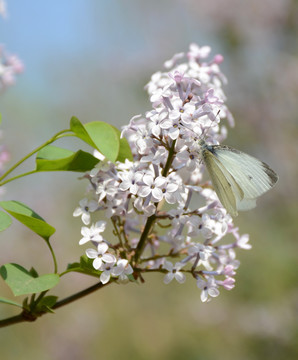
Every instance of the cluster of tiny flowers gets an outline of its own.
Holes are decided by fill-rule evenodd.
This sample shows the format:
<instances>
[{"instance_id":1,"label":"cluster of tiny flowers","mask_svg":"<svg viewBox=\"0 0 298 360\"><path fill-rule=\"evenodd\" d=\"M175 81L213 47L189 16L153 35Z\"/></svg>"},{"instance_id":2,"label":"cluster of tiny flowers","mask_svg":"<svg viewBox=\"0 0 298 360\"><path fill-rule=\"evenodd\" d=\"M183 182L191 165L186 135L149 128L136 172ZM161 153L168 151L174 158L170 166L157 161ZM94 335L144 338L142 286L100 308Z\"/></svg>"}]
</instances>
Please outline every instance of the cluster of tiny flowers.
<instances>
[{"instance_id":1,"label":"cluster of tiny flowers","mask_svg":"<svg viewBox=\"0 0 298 360\"><path fill-rule=\"evenodd\" d=\"M0 92L4 90L15 83L15 76L23 72L24 68L23 64L17 56L15 55L8 54L4 49L4 47L0 45Z\"/></svg>"},{"instance_id":2,"label":"cluster of tiny flowers","mask_svg":"<svg viewBox=\"0 0 298 360\"><path fill-rule=\"evenodd\" d=\"M74 216L81 216L84 225L89 225L93 216L99 211L109 220L82 227L82 237L80 244L91 242L96 248L86 250L86 256L93 260L93 267L100 271L100 282L105 283L116 277L121 281L128 281L130 273L137 279L141 274L152 271L159 271L164 274L164 283L168 283L174 279L181 283L185 282L187 275L194 278L201 293L201 300L205 302L219 295L220 287L229 290L234 287L236 270L239 265L235 252L237 248L250 249L248 235L240 235L231 217L219 201L208 179L203 179L204 167L201 160L199 141L203 136L209 143L217 144L225 138L227 133L226 127L220 124L221 120L226 119L229 125L233 127L233 119L225 104L226 99L221 86L226 80L218 65L224 60L220 54L207 61L211 50L208 46L200 47L192 43L185 63L185 53L177 54L164 64L168 71L155 73L146 87L153 108L143 116L139 115L132 118L129 124L123 128L122 134L129 142L134 160L115 164L103 159L88 175L90 199L81 199L80 206L74 211ZM114 229L114 239L104 237L107 221L111 221Z\"/></svg>"}]
</instances>

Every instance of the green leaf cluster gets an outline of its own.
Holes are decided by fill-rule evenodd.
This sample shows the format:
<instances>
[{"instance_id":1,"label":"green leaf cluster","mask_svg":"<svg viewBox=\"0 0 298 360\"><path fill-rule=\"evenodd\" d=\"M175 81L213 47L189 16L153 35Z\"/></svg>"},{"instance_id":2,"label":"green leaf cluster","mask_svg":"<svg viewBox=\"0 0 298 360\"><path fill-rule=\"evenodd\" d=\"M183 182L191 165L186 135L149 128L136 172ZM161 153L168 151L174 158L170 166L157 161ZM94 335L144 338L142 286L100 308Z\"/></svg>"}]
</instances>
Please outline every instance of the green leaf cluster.
<instances>
[{"instance_id":1,"label":"green leaf cluster","mask_svg":"<svg viewBox=\"0 0 298 360\"><path fill-rule=\"evenodd\" d=\"M73 151L52 145L55 141L67 136L75 136L97 150L108 160L112 162L123 162L127 159L132 161L133 157L127 140L121 138L119 130L113 126L100 121L83 124L75 117L71 118L70 129L62 130L42 145L27 155L0 177L0 186L17 179L30 174L43 171L62 171L85 172L92 170L100 160L88 152L81 150ZM51 295L45 296L46 292L58 284L62 275L71 272L78 272L98 278L101 273L93 268L91 259L84 255L80 258L80 262L68 265L67 270L58 276L56 258L49 239L55 232L55 228L49 224L38 214L28 206L18 201L13 200L9 201L1 201L0 205L4 211L0 211L0 232L8 228L12 222L12 217L22 223L45 241L52 254L54 265L54 272L50 274L39 275L35 269L27 270L19 264L11 263L0 266L0 276L10 288L15 296L31 294L31 299L27 298L20 304L14 301L0 297L0 303L21 307L25 316L30 315L32 320L46 312L51 312L57 301L57 297ZM15 169L32 155L36 155L36 166L34 170L18 175L7 180L5 178Z\"/></svg>"},{"instance_id":2,"label":"green leaf cluster","mask_svg":"<svg viewBox=\"0 0 298 360\"><path fill-rule=\"evenodd\" d=\"M80 257L80 262L73 263L68 265L67 269L65 273L70 272L77 272L82 273L88 275L94 276L98 278L100 277L101 271L95 270L93 266L92 267L93 260L88 258L86 255L84 255Z\"/></svg>"},{"instance_id":3,"label":"green leaf cluster","mask_svg":"<svg viewBox=\"0 0 298 360\"><path fill-rule=\"evenodd\" d=\"M104 122L98 121L88 123L84 125L75 117L72 117L70 124L70 128L76 136L88 144L92 147L96 149L101 153L109 160L113 162L118 161L122 162L126 159L133 161L131 150L128 143L125 138L120 138L120 131L115 127L111 125Z\"/></svg>"}]
</instances>

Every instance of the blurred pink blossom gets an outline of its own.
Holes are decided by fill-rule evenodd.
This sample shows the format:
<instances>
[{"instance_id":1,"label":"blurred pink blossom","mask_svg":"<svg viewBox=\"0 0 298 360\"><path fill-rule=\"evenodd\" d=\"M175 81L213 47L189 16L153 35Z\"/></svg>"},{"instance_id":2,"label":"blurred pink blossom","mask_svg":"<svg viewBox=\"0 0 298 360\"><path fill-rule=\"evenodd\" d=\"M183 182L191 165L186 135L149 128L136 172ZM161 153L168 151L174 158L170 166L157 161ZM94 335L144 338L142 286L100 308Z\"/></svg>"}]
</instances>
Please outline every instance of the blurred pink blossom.
<instances>
[{"instance_id":1,"label":"blurred pink blossom","mask_svg":"<svg viewBox=\"0 0 298 360\"><path fill-rule=\"evenodd\" d=\"M7 15L6 6L6 2L4 0L0 0L0 17L1 15L4 19Z\"/></svg>"},{"instance_id":2,"label":"blurred pink blossom","mask_svg":"<svg viewBox=\"0 0 298 360\"><path fill-rule=\"evenodd\" d=\"M16 55L12 54L10 54L5 51L3 46L0 46L0 91L5 89L9 86L13 85L15 82L15 76L18 74L22 73L24 70L24 66L22 62ZM1 2L0 4L0 11L1 9Z\"/></svg>"}]
</instances>

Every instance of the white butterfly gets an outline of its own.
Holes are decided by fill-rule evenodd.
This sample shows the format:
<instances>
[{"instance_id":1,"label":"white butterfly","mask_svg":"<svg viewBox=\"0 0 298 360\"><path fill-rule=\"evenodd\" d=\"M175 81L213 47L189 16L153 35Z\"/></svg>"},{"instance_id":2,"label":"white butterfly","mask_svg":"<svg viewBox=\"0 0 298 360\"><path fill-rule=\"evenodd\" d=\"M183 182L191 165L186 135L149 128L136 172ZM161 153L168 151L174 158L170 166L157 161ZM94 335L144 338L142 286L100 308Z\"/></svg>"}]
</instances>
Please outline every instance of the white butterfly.
<instances>
[{"instance_id":1,"label":"white butterfly","mask_svg":"<svg viewBox=\"0 0 298 360\"><path fill-rule=\"evenodd\" d=\"M204 140L199 140L200 150L201 156L205 164L218 197L221 203L232 216L238 216L237 210L248 210L256 207L256 198L266 192L274 186L278 179L278 175L265 163L249 155L231 147L223 145L207 145Z\"/></svg>"}]
</instances>

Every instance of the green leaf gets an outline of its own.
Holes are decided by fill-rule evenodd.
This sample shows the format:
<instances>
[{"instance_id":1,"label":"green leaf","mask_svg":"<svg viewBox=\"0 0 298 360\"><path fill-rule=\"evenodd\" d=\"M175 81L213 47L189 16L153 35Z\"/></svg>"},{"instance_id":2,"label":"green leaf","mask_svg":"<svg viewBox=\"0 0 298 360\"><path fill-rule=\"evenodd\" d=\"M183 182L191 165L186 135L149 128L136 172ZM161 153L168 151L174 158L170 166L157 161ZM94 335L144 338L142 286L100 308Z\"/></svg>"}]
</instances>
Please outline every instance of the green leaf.
<instances>
[{"instance_id":1,"label":"green leaf","mask_svg":"<svg viewBox=\"0 0 298 360\"><path fill-rule=\"evenodd\" d=\"M47 241L48 241L51 235L55 232L55 228L50 225L42 218L30 208L20 202L16 201L1 201L0 204L7 212L15 218Z\"/></svg>"},{"instance_id":2,"label":"green leaf","mask_svg":"<svg viewBox=\"0 0 298 360\"><path fill-rule=\"evenodd\" d=\"M0 112L0 125L2 121L2 114Z\"/></svg>"},{"instance_id":3,"label":"green leaf","mask_svg":"<svg viewBox=\"0 0 298 360\"><path fill-rule=\"evenodd\" d=\"M26 294L39 293L43 291L51 289L59 283L60 279L59 275L55 274L47 274L36 278L32 277L28 271L20 265L11 263L4 265L0 268L0 274L6 283L11 289L14 295L17 296Z\"/></svg>"},{"instance_id":4,"label":"green leaf","mask_svg":"<svg viewBox=\"0 0 298 360\"><path fill-rule=\"evenodd\" d=\"M118 135L113 126L110 125L104 122L96 121L97 122L92 122L85 124L85 128L91 138L95 144L98 150L110 161L115 162L118 156L120 145L120 140Z\"/></svg>"},{"instance_id":5,"label":"green leaf","mask_svg":"<svg viewBox=\"0 0 298 360\"><path fill-rule=\"evenodd\" d=\"M32 277L37 278L39 276L38 273L35 268L31 267L29 271L29 273Z\"/></svg>"},{"instance_id":6,"label":"green leaf","mask_svg":"<svg viewBox=\"0 0 298 360\"><path fill-rule=\"evenodd\" d=\"M88 144L95 148L99 151L110 161L115 162L118 156L119 151L120 147L120 137L117 129L113 126L104 122L98 121L88 123L84 125L76 118L72 117L70 124L71 130L80 138Z\"/></svg>"},{"instance_id":7,"label":"green leaf","mask_svg":"<svg viewBox=\"0 0 298 360\"><path fill-rule=\"evenodd\" d=\"M89 153L81 150L74 152L69 150L54 146L48 145L37 153L36 162L36 171L68 171L85 172L94 168L99 161L99 160Z\"/></svg>"},{"instance_id":8,"label":"green leaf","mask_svg":"<svg viewBox=\"0 0 298 360\"><path fill-rule=\"evenodd\" d=\"M133 282L138 283L138 280L135 279L133 275L134 274L128 274L127 276L129 280L129 281Z\"/></svg>"},{"instance_id":9,"label":"green leaf","mask_svg":"<svg viewBox=\"0 0 298 360\"><path fill-rule=\"evenodd\" d=\"M120 148L118 156L117 161L122 162L124 163L126 159L133 161L133 156L128 142L125 138L121 138L120 141Z\"/></svg>"},{"instance_id":10,"label":"green leaf","mask_svg":"<svg viewBox=\"0 0 298 360\"><path fill-rule=\"evenodd\" d=\"M113 126L113 127L116 132L118 137L119 137L120 145L117 161L124 162L125 162L125 159L127 159L131 161L133 161L133 158L131 150L128 142L126 138L120 138L121 134L120 130Z\"/></svg>"},{"instance_id":11,"label":"green leaf","mask_svg":"<svg viewBox=\"0 0 298 360\"><path fill-rule=\"evenodd\" d=\"M77 272L82 273L88 275L94 276L98 278L102 272L94 269L93 264L92 266L93 261L94 260L90 259L85 255L82 255L80 259L80 263L76 262L68 265L66 273L67 272Z\"/></svg>"},{"instance_id":12,"label":"green leaf","mask_svg":"<svg viewBox=\"0 0 298 360\"><path fill-rule=\"evenodd\" d=\"M67 269L68 270L76 269L80 267L80 263L76 262L74 263L72 263L68 264Z\"/></svg>"},{"instance_id":13,"label":"green leaf","mask_svg":"<svg viewBox=\"0 0 298 360\"><path fill-rule=\"evenodd\" d=\"M11 225L12 221L11 217L6 213L2 211L0 211L0 231L2 231L9 227Z\"/></svg>"},{"instance_id":14,"label":"green leaf","mask_svg":"<svg viewBox=\"0 0 298 360\"><path fill-rule=\"evenodd\" d=\"M70 128L76 135L78 137L85 142L94 148L98 148L96 146L90 137L84 126L77 118L73 116L70 121Z\"/></svg>"},{"instance_id":15,"label":"green leaf","mask_svg":"<svg viewBox=\"0 0 298 360\"><path fill-rule=\"evenodd\" d=\"M23 308L22 304L20 304L16 302L10 300L2 297L0 297L0 303L3 303L15 306L22 308Z\"/></svg>"},{"instance_id":16,"label":"green leaf","mask_svg":"<svg viewBox=\"0 0 298 360\"><path fill-rule=\"evenodd\" d=\"M56 296L47 296L43 298L38 303L35 310L38 312L47 312L54 313L54 311L52 309L52 307L56 304L58 297Z\"/></svg>"}]
</instances>

